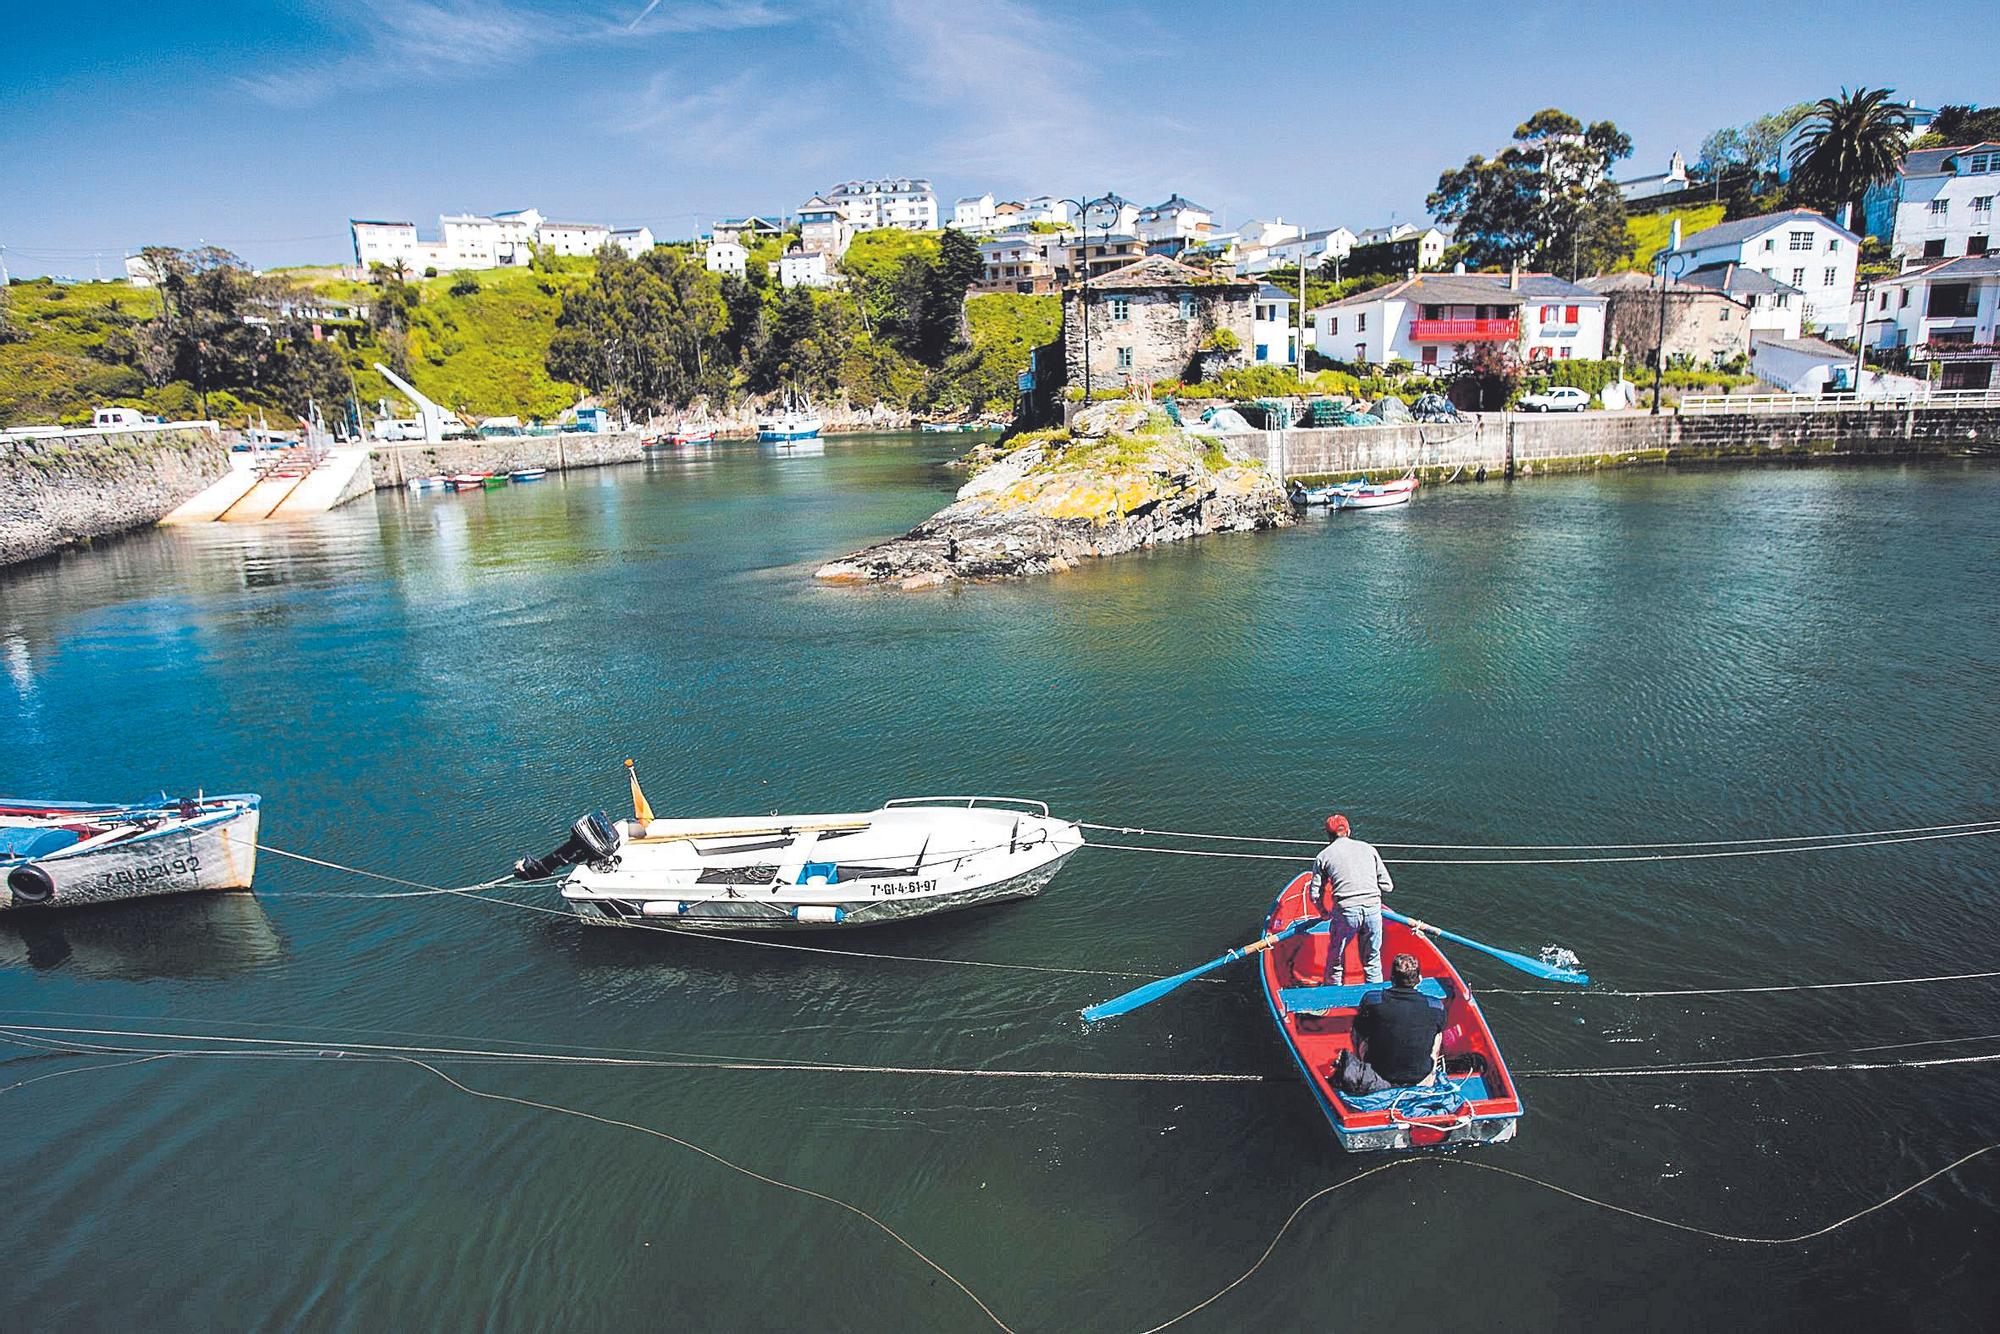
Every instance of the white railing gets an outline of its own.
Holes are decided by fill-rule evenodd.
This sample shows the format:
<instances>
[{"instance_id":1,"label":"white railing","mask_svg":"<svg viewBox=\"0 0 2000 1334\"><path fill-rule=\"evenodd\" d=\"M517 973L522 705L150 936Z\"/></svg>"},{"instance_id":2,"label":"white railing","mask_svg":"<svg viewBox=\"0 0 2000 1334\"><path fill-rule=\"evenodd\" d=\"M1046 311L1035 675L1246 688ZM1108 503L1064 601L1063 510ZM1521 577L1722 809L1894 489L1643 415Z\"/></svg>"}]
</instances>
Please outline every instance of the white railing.
<instances>
[{"instance_id":1,"label":"white railing","mask_svg":"<svg viewBox=\"0 0 2000 1334\"><path fill-rule=\"evenodd\" d=\"M71 427L30 426L0 430L0 444L25 449L41 443L57 443L67 438L150 433L185 430L204 430L213 435L220 431L218 422L205 420L106 426L86 425Z\"/></svg>"},{"instance_id":2,"label":"white railing","mask_svg":"<svg viewBox=\"0 0 2000 1334\"><path fill-rule=\"evenodd\" d=\"M1857 397L1850 394L1822 395L1793 394L1697 395L1682 397L1674 411L1686 415L1706 415L1755 412L1794 413L1852 411L1897 411L1915 407L2000 407L2000 389L1931 391L1927 393Z\"/></svg>"}]
</instances>

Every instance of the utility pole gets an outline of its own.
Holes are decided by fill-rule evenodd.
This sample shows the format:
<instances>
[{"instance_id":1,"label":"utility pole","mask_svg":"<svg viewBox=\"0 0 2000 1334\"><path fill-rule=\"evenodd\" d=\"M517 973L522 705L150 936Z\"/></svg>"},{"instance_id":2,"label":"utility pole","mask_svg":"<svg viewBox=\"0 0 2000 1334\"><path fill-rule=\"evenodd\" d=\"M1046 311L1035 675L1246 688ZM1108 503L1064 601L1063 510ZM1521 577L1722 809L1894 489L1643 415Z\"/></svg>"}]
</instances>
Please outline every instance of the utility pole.
<instances>
[{"instance_id":1,"label":"utility pole","mask_svg":"<svg viewBox=\"0 0 2000 1334\"><path fill-rule=\"evenodd\" d=\"M1301 248L1298 272L1298 314L1297 333L1294 351L1295 366L1299 381L1303 385L1306 378L1304 327L1306 312L1306 256L1309 232L1301 228Z\"/></svg>"}]
</instances>

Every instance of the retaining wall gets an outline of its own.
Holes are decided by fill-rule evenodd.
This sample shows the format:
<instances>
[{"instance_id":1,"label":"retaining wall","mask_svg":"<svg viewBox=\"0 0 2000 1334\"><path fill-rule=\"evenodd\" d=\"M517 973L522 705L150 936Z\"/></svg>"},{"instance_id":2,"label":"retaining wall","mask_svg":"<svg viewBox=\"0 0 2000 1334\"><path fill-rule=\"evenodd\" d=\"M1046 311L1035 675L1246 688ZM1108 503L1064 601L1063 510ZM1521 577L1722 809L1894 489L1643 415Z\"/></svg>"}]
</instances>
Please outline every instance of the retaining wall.
<instances>
[{"instance_id":1,"label":"retaining wall","mask_svg":"<svg viewBox=\"0 0 2000 1334\"><path fill-rule=\"evenodd\" d=\"M1723 413L1694 415L1598 412L1578 414L1470 414L1465 422L1262 432L1264 454L1271 468L1287 480L1368 473L1400 475L1414 467L1426 480L1580 471L1631 464L1732 459L1838 458L1961 453L2000 446L2000 407L1910 407L1897 408Z\"/></svg>"},{"instance_id":2,"label":"retaining wall","mask_svg":"<svg viewBox=\"0 0 2000 1334\"><path fill-rule=\"evenodd\" d=\"M0 442L0 566L36 558L70 545L150 525L221 477L228 468L228 451L219 434L208 424L123 431L95 431Z\"/></svg>"}]
</instances>

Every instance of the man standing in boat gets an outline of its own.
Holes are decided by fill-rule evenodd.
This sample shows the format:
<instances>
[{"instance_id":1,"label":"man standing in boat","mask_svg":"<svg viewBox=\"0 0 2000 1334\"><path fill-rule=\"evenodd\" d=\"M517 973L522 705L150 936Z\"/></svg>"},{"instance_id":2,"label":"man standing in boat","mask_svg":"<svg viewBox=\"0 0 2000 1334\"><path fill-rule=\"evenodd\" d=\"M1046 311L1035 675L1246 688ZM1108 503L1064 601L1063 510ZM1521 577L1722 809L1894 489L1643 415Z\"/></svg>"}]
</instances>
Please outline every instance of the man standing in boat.
<instances>
[{"instance_id":1,"label":"man standing in boat","mask_svg":"<svg viewBox=\"0 0 2000 1334\"><path fill-rule=\"evenodd\" d=\"M1325 826L1331 841L1315 858L1313 889L1319 912L1331 925L1324 984L1344 985L1343 964L1348 942L1359 936L1364 982L1376 986L1383 982L1381 955L1383 894L1393 890L1393 882L1375 846L1350 836L1350 823L1342 813L1329 816Z\"/></svg>"}]
</instances>

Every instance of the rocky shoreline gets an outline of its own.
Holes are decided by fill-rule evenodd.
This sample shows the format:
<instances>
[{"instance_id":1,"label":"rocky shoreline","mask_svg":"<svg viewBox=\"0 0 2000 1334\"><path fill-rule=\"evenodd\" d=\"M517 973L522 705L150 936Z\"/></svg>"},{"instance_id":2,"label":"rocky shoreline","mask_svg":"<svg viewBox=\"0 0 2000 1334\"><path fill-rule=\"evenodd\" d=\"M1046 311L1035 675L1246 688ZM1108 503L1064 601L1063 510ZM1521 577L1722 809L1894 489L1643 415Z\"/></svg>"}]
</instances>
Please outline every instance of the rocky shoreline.
<instances>
[{"instance_id":1,"label":"rocky shoreline","mask_svg":"<svg viewBox=\"0 0 2000 1334\"><path fill-rule=\"evenodd\" d=\"M988 580L1067 571L1080 562L1207 534L1282 527L1294 522L1291 507L1280 484L1259 459L1238 451L1220 437L1195 435L1172 424L1161 411L1138 403L1109 403L1079 413L1069 430L1032 433L974 451L967 461L974 471L951 505L905 534L833 561L816 572L825 582L923 588L960 580Z\"/></svg>"}]
</instances>

